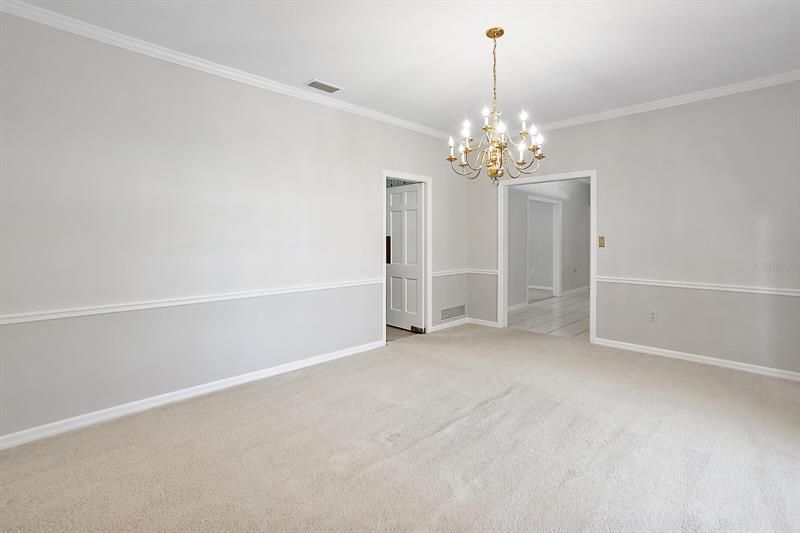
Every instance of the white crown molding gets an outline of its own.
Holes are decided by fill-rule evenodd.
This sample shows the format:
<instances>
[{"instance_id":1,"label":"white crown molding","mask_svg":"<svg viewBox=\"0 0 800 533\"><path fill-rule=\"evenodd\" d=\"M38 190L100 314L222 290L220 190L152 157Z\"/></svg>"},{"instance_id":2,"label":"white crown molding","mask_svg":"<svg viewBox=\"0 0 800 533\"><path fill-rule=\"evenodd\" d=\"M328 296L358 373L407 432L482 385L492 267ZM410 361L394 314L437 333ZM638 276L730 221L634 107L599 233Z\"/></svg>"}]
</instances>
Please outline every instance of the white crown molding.
<instances>
[{"instance_id":1,"label":"white crown molding","mask_svg":"<svg viewBox=\"0 0 800 533\"><path fill-rule=\"evenodd\" d=\"M23 313L0 315L0 326L5 325L86 316L158 308L206 303L231 300L271 296L284 294L335 289L384 283L382 278L371 279L332 283L309 285L253 291L228 293L146 301L117 304L112 304L54 310L39 311Z\"/></svg>"},{"instance_id":2,"label":"white crown molding","mask_svg":"<svg viewBox=\"0 0 800 533\"><path fill-rule=\"evenodd\" d=\"M789 72L728 85L635 105L615 109L588 115L571 118L541 125L540 130L549 131L636 114L668 108L729 95L760 89L792 82L800 81L800 69Z\"/></svg>"},{"instance_id":3,"label":"white crown molding","mask_svg":"<svg viewBox=\"0 0 800 533\"><path fill-rule=\"evenodd\" d=\"M339 110L441 139L448 139L447 133L417 123L352 104L327 96L314 93L310 90L289 85L216 63L113 31L18 0L0 0L0 11L125 49L288 96L319 104ZM540 125L540 131L548 131L662 109L792 82L800 80L800 69L784 73L635 105L562 120Z\"/></svg>"},{"instance_id":4,"label":"white crown molding","mask_svg":"<svg viewBox=\"0 0 800 533\"><path fill-rule=\"evenodd\" d=\"M197 57L110 30L18 0L0 0L0 11L55 28L131 51L239 82L360 116L377 121L441 139L448 139L448 134L426 126L316 93L309 89L301 88L289 85Z\"/></svg>"},{"instance_id":5,"label":"white crown molding","mask_svg":"<svg viewBox=\"0 0 800 533\"><path fill-rule=\"evenodd\" d=\"M729 360L654 347L600 338L596 338L593 343L598 345L635 352L677 359L725 368L743 371L755 374L795 381L800 381L800 372L796 372Z\"/></svg>"},{"instance_id":6,"label":"white crown molding","mask_svg":"<svg viewBox=\"0 0 800 533\"><path fill-rule=\"evenodd\" d=\"M147 410L157 407L273 376L289 372L355 354L379 348L385 345L384 340L344 349L232 377L171 392L88 413L0 436L0 450L9 448L29 442Z\"/></svg>"},{"instance_id":7,"label":"white crown molding","mask_svg":"<svg viewBox=\"0 0 800 533\"><path fill-rule=\"evenodd\" d=\"M597 276L596 281L606 283L611 283L635 285L657 286L689 289L744 293L763 294L783 296L800 297L800 289L776 288L717 284L660 280L650 279L632 278Z\"/></svg>"}]
</instances>

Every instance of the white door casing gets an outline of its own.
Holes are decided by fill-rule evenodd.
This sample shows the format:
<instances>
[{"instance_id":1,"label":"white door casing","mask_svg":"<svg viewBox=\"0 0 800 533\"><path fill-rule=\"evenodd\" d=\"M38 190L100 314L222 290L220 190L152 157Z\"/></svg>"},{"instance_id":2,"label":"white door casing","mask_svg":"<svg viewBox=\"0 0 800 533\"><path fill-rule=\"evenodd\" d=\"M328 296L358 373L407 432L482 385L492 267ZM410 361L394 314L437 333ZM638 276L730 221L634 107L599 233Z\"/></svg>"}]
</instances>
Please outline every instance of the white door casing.
<instances>
[{"instance_id":1,"label":"white door casing","mask_svg":"<svg viewBox=\"0 0 800 533\"><path fill-rule=\"evenodd\" d=\"M425 234L425 208L424 187L421 182L408 185L386 189L386 232L390 239L390 260L386 266L386 320L388 325L404 329L418 328L422 330L425 326L424 276L425 254L424 238Z\"/></svg>"},{"instance_id":2,"label":"white door casing","mask_svg":"<svg viewBox=\"0 0 800 533\"><path fill-rule=\"evenodd\" d=\"M501 327L507 327L507 305L508 279L506 272L508 261L508 241L507 237L508 217L506 206L508 202L508 186L513 185L519 185L586 178L590 178L590 239L591 243L590 252L590 342L595 343L597 339L597 255L598 175L596 169L548 175L521 177L515 180L501 180L498 185L497 196L497 229L498 233L497 260L498 269L497 282L497 324Z\"/></svg>"}]
</instances>

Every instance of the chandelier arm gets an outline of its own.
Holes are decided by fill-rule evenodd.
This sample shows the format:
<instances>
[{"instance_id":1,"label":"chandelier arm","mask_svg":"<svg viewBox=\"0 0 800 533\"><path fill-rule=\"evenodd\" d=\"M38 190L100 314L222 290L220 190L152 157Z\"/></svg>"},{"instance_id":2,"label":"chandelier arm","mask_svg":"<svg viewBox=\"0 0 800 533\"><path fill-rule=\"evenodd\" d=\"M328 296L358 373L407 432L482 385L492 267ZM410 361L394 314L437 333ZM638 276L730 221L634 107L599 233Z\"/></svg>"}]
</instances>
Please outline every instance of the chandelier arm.
<instances>
[{"instance_id":1,"label":"chandelier arm","mask_svg":"<svg viewBox=\"0 0 800 533\"><path fill-rule=\"evenodd\" d=\"M467 175L466 177L471 180L473 180L480 176L482 169L480 168L478 168L474 175Z\"/></svg>"},{"instance_id":2,"label":"chandelier arm","mask_svg":"<svg viewBox=\"0 0 800 533\"><path fill-rule=\"evenodd\" d=\"M462 172L457 169L456 168L453 161L450 162L452 170L457 174L461 176L466 176L470 173L468 172Z\"/></svg>"},{"instance_id":3,"label":"chandelier arm","mask_svg":"<svg viewBox=\"0 0 800 533\"><path fill-rule=\"evenodd\" d=\"M469 160L469 156L466 157L465 160L468 167L473 171L479 171L481 167L481 154L483 154L483 151L480 151L478 155L477 157L476 155L475 162L476 166L474 168L472 165Z\"/></svg>"},{"instance_id":4,"label":"chandelier arm","mask_svg":"<svg viewBox=\"0 0 800 533\"><path fill-rule=\"evenodd\" d=\"M525 174L531 173L535 171L538 167L539 160L535 158L532 153L530 162L527 163L527 165L518 165L516 160L514 160L512 155L508 149L506 149L507 154L508 152L509 159L513 162L513 166L521 172ZM531 167L536 162L536 168L530 172L524 172Z\"/></svg>"},{"instance_id":5,"label":"chandelier arm","mask_svg":"<svg viewBox=\"0 0 800 533\"><path fill-rule=\"evenodd\" d=\"M525 166L520 168L520 170L526 170L531 167L535 162L536 166L532 172L536 170L538 168L540 160L536 159L536 158L532 153L531 161Z\"/></svg>"},{"instance_id":6,"label":"chandelier arm","mask_svg":"<svg viewBox=\"0 0 800 533\"><path fill-rule=\"evenodd\" d=\"M535 160L535 165L532 169L528 170L527 169L531 166L529 165L524 169L520 169L521 174L529 175L534 173L538 170L540 161L539 160Z\"/></svg>"},{"instance_id":7,"label":"chandelier arm","mask_svg":"<svg viewBox=\"0 0 800 533\"><path fill-rule=\"evenodd\" d=\"M512 164L510 165L506 165L506 170L509 177L513 179L520 177L521 173L519 166L518 168L512 158ZM516 174L513 172L516 171Z\"/></svg>"},{"instance_id":8,"label":"chandelier arm","mask_svg":"<svg viewBox=\"0 0 800 533\"><path fill-rule=\"evenodd\" d=\"M454 172L461 176L468 177L466 178L472 179L476 178L480 173L480 168L479 170L478 168L476 173L475 170L468 171L466 172L462 172L456 169L454 164L452 160L450 163L452 168Z\"/></svg>"}]
</instances>

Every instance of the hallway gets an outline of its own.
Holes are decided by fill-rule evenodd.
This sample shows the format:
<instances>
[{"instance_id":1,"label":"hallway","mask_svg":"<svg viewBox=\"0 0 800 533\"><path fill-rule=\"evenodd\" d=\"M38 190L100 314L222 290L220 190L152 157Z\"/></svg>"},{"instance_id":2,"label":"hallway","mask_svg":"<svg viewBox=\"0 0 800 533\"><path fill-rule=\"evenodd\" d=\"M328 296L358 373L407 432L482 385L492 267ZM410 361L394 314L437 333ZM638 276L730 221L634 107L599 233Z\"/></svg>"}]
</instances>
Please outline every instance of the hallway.
<instances>
[{"instance_id":1,"label":"hallway","mask_svg":"<svg viewBox=\"0 0 800 533\"><path fill-rule=\"evenodd\" d=\"M559 297L553 297L535 301L524 308L508 313L508 327L543 334L579 338L589 342L589 289L584 289L579 292Z\"/></svg>"}]
</instances>

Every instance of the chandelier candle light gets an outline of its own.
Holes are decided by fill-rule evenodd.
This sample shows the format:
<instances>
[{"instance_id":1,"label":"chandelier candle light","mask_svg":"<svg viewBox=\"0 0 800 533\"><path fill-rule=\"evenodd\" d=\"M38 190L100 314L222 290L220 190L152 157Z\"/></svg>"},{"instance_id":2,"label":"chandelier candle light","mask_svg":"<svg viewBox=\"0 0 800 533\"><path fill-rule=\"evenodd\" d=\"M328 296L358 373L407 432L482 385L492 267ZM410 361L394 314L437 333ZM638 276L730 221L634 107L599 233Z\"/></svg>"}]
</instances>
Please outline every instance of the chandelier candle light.
<instances>
[{"instance_id":1,"label":"chandelier candle light","mask_svg":"<svg viewBox=\"0 0 800 533\"><path fill-rule=\"evenodd\" d=\"M492 63L492 110L485 106L482 113L483 119L482 134L478 143L473 145L474 140L470 135L470 122L466 119L462 126L460 143L458 148L459 156L454 155L454 137L449 137L449 155L447 159L456 173L471 179L478 177L484 167L493 184L497 185L499 180L506 174L512 178L534 173L538 168L540 162L545 156L542 150L543 138L533 123L527 126L528 115L524 110L520 113L521 129L518 136L513 136L508 132L505 124L500 120L501 112L497 106L496 75L496 55L497 39L504 35L504 30L498 26L486 30L486 36L493 40ZM515 157L512 146L516 149L519 157ZM469 156L474 152L478 153L474 156ZM456 160L460 168L456 168Z\"/></svg>"}]
</instances>

